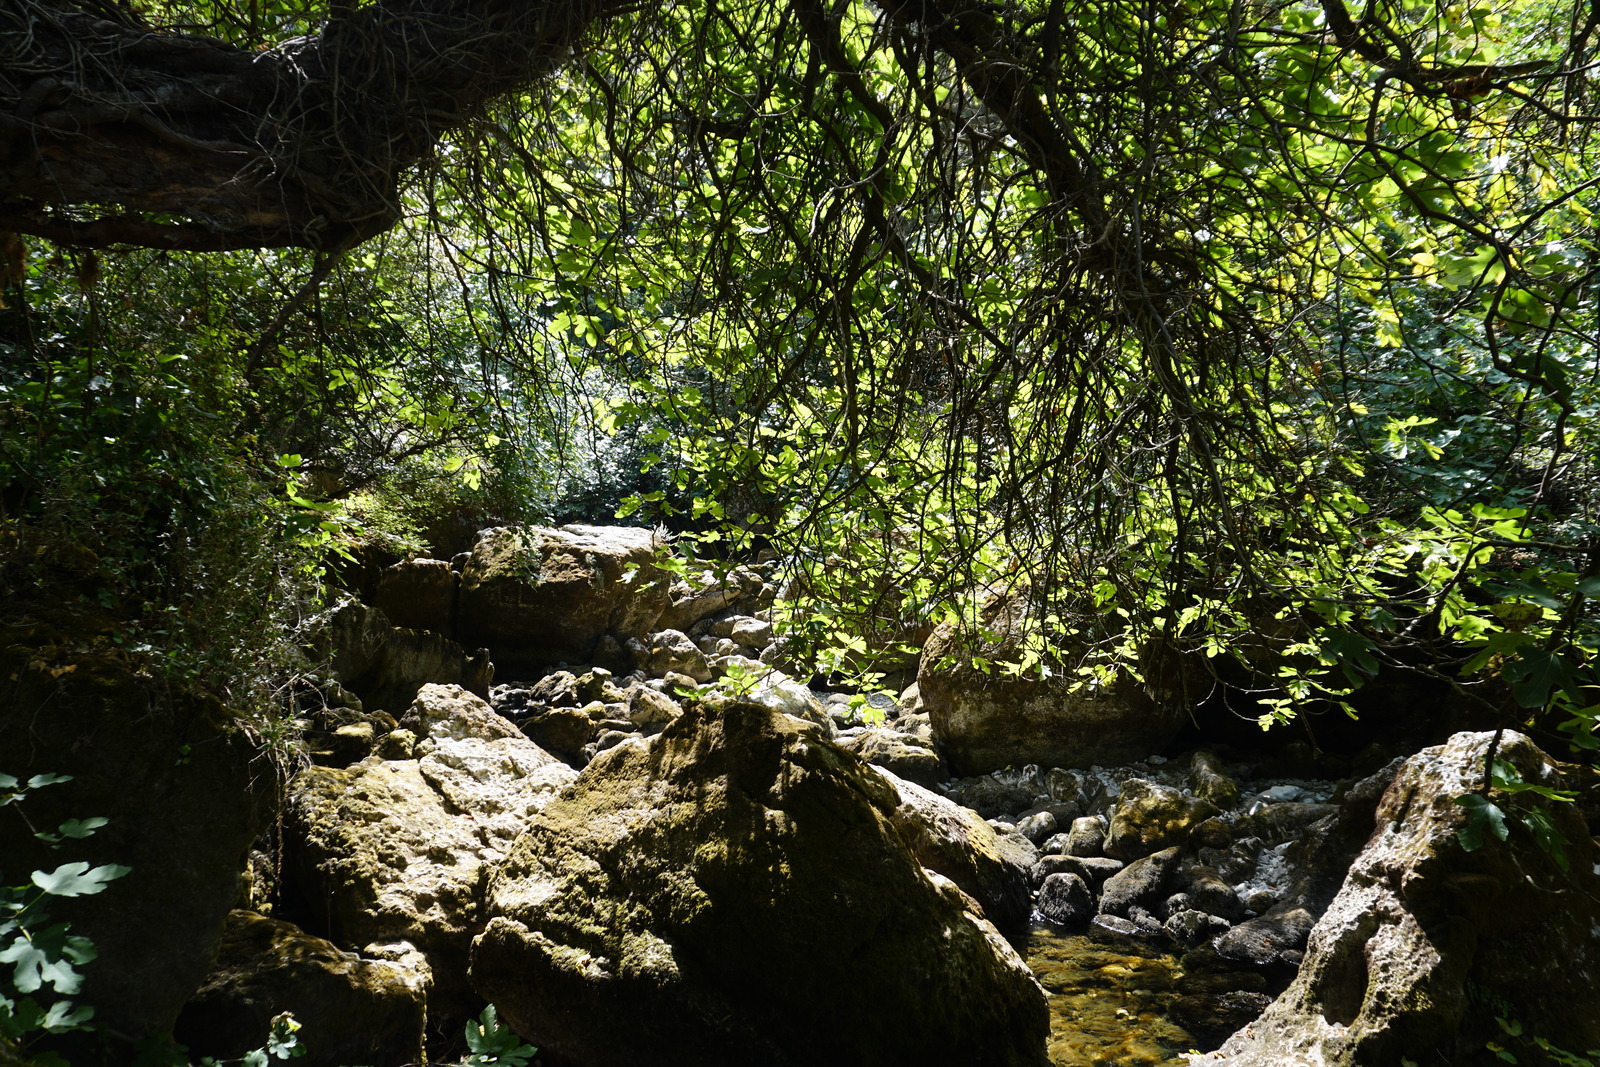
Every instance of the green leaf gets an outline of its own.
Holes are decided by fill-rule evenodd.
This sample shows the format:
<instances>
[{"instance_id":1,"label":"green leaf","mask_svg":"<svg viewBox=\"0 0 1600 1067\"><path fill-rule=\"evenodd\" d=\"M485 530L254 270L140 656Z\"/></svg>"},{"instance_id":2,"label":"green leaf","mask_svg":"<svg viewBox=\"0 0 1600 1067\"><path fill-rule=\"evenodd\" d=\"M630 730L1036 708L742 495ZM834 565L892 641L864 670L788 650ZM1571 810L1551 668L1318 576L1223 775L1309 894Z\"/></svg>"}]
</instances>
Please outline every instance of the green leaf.
<instances>
[{"instance_id":1,"label":"green leaf","mask_svg":"<svg viewBox=\"0 0 1600 1067\"><path fill-rule=\"evenodd\" d=\"M70 819L61 824L57 831L64 837L78 839L92 835L95 830L107 824L109 820L104 817L90 817L83 819Z\"/></svg>"},{"instance_id":2,"label":"green leaf","mask_svg":"<svg viewBox=\"0 0 1600 1067\"><path fill-rule=\"evenodd\" d=\"M1474 793L1454 798L1454 803L1466 809L1467 821L1458 831L1457 835L1464 849L1469 852L1475 851L1483 845L1485 828L1501 841L1507 840L1509 833L1505 820L1505 814L1497 805L1481 794Z\"/></svg>"},{"instance_id":3,"label":"green leaf","mask_svg":"<svg viewBox=\"0 0 1600 1067\"><path fill-rule=\"evenodd\" d=\"M81 861L62 865L51 872L33 871L31 878L33 883L51 895L70 897L95 894L104 890L109 882L130 873L131 867L114 864L108 864L90 869L88 862Z\"/></svg>"},{"instance_id":4,"label":"green leaf","mask_svg":"<svg viewBox=\"0 0 1600 1067\"><path fill-rule=\"evenodd\" d=\"M1502 669L1502 676L1511 684L1513 696L1522 707L1540 710L1546 706L1553 691L1574 686L1575 679L1570 666L1565 659L1544 649L1529 647L1523 649L1516 659L1508 661Z\"/></svg>"}]
</instances>

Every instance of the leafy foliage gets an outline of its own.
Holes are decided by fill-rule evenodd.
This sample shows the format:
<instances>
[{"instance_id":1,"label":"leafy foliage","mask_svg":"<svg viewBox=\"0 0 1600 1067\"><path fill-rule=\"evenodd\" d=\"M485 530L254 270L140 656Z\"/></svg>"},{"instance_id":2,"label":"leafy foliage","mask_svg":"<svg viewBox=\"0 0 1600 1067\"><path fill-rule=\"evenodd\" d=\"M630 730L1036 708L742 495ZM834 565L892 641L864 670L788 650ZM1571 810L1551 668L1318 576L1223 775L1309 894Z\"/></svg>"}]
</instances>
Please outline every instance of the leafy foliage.
<instances>
[{"instance_id":1,"label":"leafy foliage","mask_svg":"<svg viewBox=\"0 0 1600 1067\"><path fill-rule=\"evenodd\" d=\"M493 1004L487 1006L477 1019L468 1023L465 1032L465 1039L470 1053L465 1062L468 1067L525 1067L537 1051L499 1021L497 1010Z\"/></svg>"},{"instance_id":2,"label":"leafy foliage","mask_svg":"<svg viewBox=\"0 0 1600 1067\"><path fill-rule=\"evenodd\" d=\"M21 1055L37 1035L89 1029L94 1008L70 1000L82 991L84 975L77 968L92 962L98 955L89 939L71 933L67 922L52 922L47 909L49 897L73 897L98 894L131 869L114 863L92 867L86 861L59 864L53 871L34 870L27 885L0 885L0 1033L0 1054ZM108 820L100 817L66 820L54 833L34 829L18 807L30 791L71 780L69 775L38 773L24 782L12 775L0 774L0 807L13 807L35 837L56 849L65 839L83 839ZM56 1057L47 1056L35 1061L45 1065Z\"/></svg>"}]
</instances>

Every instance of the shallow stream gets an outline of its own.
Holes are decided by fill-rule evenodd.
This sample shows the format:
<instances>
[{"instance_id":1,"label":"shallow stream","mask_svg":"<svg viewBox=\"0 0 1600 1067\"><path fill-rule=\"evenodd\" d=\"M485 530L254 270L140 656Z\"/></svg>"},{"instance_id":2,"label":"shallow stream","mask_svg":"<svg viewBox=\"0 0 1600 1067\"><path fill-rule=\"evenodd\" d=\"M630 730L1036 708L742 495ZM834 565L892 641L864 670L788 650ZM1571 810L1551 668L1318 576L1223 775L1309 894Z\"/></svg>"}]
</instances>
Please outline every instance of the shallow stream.
<instances>
[{"instance_id":1,"label":"shallow stream","mask_svg":"<svg viewBox=\"0 0 1600 1067\"><path fill-rule=\"evenodd\" d=\"M1178 956L1136 946L1103 944L1040 922L1029 934L1026 959L1048 993L1052 1020L1047 1052L1055 1067L1175 1067L1186 1062L1184 1052L1213 1049L1240 1019L1232 1018L1245 1003L1262 1003L1264 981L1257 975L1235 971L1187 970Z\"/></svg>"}]
</instances>

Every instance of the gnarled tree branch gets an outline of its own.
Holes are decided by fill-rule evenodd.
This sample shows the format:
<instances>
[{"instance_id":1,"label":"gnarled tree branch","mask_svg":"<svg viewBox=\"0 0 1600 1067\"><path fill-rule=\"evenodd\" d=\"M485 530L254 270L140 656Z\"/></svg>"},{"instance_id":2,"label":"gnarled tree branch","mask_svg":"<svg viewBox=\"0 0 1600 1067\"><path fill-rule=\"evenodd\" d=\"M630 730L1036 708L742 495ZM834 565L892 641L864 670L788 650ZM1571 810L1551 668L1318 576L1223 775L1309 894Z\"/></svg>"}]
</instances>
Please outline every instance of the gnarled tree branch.
<instances>
[{"instance_id":1,"label":"gnarled tree branch","mask_svg":"<svg viewBox=\"0 0 1600 1067\"><path fill-rule=\"evenodd\" d=\"M340 12L317 33L256 53L205 37L159 33L101 3L93 8L66 0L0 0L0 228L85 245L131 244L187 250L297 246L329 250L387 229L400 215L398 188L407 169L430 156L443 133L472 117L487 101L534 81L566 58L588 27L625 6L612 0L391 0Z\"/></svg>"}]
</instances>

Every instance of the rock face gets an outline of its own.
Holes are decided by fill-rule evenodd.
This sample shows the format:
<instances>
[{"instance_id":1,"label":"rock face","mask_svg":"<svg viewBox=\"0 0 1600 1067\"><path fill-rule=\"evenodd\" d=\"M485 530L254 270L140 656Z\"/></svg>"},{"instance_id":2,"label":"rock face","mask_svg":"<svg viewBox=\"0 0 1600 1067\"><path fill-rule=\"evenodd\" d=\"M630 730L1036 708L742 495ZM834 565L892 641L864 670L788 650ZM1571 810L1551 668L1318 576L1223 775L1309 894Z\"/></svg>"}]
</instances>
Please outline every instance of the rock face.
<instances>
[{"instance_id":1,"label":"rock face","mask_svg":"<svg viewBox=\"0 0 1600 1067\"><path fill-rule=\"evenodd\" d=\"M898 803L891 817L922 866L945 876L982 906L985 916L1007 935L1018 936L1025 932L1031 912L1029 857L999 835L979 815L917 784L903 780L879 766L876 771L896 789Z\"/></svg>"},{"instance_id":2,"label":"rock face","mask_svg":"<svg viewBox=\"0 0 1600 1067\"><path fill-rule=\"evenodd\" d=\"M339 942L358 946L395 941L408 941L426 956L438 983L435 1007L446 1013L463 1008L465 968L471 939L482 926L482 899L489 868L503 857L525 822L578 773L539 748L477 698L455 686L425 685L401 722L418 738L412 759L387 761L375 756L347 768L311 767L291 783L285 831L288 866L302 896Z\"/></svg>"},{"instance_id":3,"label":"rock face","mask_svg":"<svg viewBox=\"0 0 1600 1067\"><path fill-rule=\"evenodd\" d=\"M692 706L650 742L629 742L600 754L569 791L533 818L491 884L489 924L473 946L472 982L516 1030L557 1058L596 1067L650 1062L663 1065L806 1064L1043 1064L1047 1018L1043 992L1021 960L951 881L925 872L892 821L899 799L889 782L828 742L817 728L747 702Z\"/></svg>"},{"instance_id":4,"label":"rock face","mask_svg":"<svg viewBox=\"0 0 1600 1067\"><path fill-rule=\"evenodd\" d=\"M1527 1034L1576 1052L1600 1046L1600 874L1594 840L1573 805L1496 792L1493 800L1506 811L1507 841L1484 828L1482 846L1468 852L1457 834L1467 823L1467 810L1454 800L1480 788L1491 734L1461 734L1408 760L1378 806L1376 831L1352 866L1338 895L1312 931L1298 978L1256 1023L1232 1037L1213 1058L1222 1063L1279 1067L1315 1064L1333 1067L1402 1062L1475 1062L1486 1058L1485 1041L1509 1042L1493 1021L1496 1015L1521 1024ZM1563 774L1527 738L1506 731L1497 753L1528 782L1561 787ZM1515 813L1538 810L1564 838L1569 865L1564 869L1537 845Z\"/></svg>"},{"instance_id":5,"label":"rock face","mask_svg":"<svg viewBox=\"0 0 1600 1067\"><path fill-rule=\"evenodd\" d=\"M307 1054L296 1061L303 1067L337 1067L355 1063L386 1067L425 1062L423 1044L426 985L422 976L398 963L361 958L289 925L245 910L231 913L214 970L181 1014L174 1036L195 1054L234 1059L261 1045L275 1015L289 1010L302 1025L300 1036Z\"/></svg>"},{"instance_id":6,"label":"rock face","mask_svg":"<svg viewBox=\"0 0 1600 1067\"><path fill-rule=\"evenodd\" d=\"M384 612L394 625L419 630L427 630L449 635L453 633L458 578L448 561L433 559L412 559L389 566L379 575L372 605Z\"/></svg>"},{"instance_id":7,"label":"rock face","mask_svg":"<svg viewBox=\"0 0 1600 1067\"><path fill-rule=\"evenodd\" d=\"M936 628L924 646L916 685L952 773L966 776L1024 764L1073 767L1129 761L1155 752L1175 737L1184 720L1183 703L1151 691L1124 673L1107 688L1074 689L1072 672L1060 672L1046 679L1022 678L978 671L969 660L975 653L995 663L1018 659L1027 619L1020 595L995 598L982 611L983 634L976 637L947 622Z\"/></svg>"},{"instance_id":8,"label":"rock face","mask_svg":"<svg viewBox=\"0 0 1600 1067\"><path fill-rule=\"evenodd\" d=\"M464 642L489 647L503 670L525 670L564 661L592 662L603 637L621 642L646 636L669 606L668 573L654 566L660 545L651 530L573 525L556 528L530 527L486 530L463 569L458 599L458 632Z\"/></svg>"},{"instance_id":9,"label":"rock face","mask_svg":"<svg viewBox=\"0 0 1600 1067\"><path fill-rule=\"evenodd\" d=\"M366 710L388 709L398 711L406 707L425 683L452 683L486 698L494 675L487 648L468 651L443 633L395 627L382 610L352 602L336 611L330 626L332 668L337 680L359 695Z\"/></svg>"},{"instance_id":10,"label":"rock face","mask_svg":"<svg viewBox=\"0 0 1600 1067\"><path fill-rule=\"evenodd\" d=\"M9 885L26 884L30 871L75 862L124 864L132 869L97 895L50 900L50 914L93 942L99 957L83 966L85 999L96 1007L96 1022L131 1041L165 1034L206 973L239 887L250 843L270 822L276 803L277 768L227 708L208 696L162 685L131 669L120 652L89 650L90 639L40 624L0 629L0 678L7 679L0 719L0 771L25 779L40 773L68 774L73 780L32 791L20 808L28 823L11 812L0 826L0 870ZM64 821L98 816L110 821L92 836L50 849L33 837L28 824L52 830ZM93 1062L87 1054L67 1057L73 1062Z\"/></svg>"}]
</instances>

